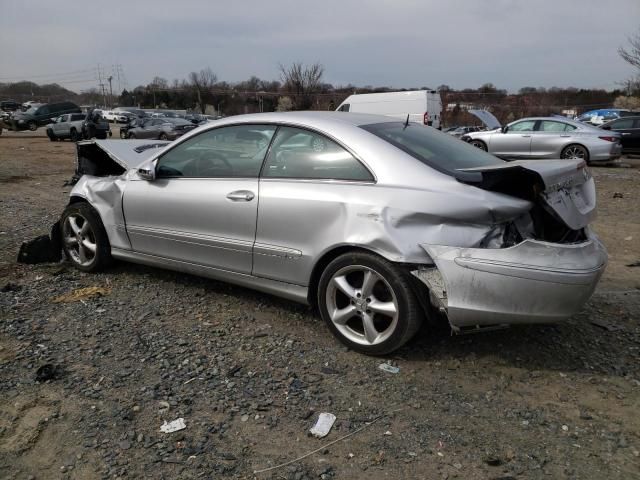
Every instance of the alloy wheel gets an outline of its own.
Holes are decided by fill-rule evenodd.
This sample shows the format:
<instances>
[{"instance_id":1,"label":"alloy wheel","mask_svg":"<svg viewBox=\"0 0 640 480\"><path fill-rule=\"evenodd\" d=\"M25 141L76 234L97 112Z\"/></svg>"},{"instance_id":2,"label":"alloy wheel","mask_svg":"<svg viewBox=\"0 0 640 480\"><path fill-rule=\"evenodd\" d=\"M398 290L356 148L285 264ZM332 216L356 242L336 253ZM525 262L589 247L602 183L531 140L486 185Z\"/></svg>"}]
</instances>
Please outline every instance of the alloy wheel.
<instances>
[{"instance_id":1,"label":"alloy wheel","mask_svg":"<svg viewBox=\"0 0 640 480\"><path fill-rule=\"evenodd\" d=\"M89 266L95 259L97 247L95 234L88 220L80 214L76 213L68 216L65 220L63 226L63 240L69 254L72 258L72 261L82 266Z\"/></svg>"},{"instance_id":2,"label":"alloy wheel","mask_svg":"<svg viewBox=\"0 0 640 480\"><path fill-rule=\"evenodd\" d=\"M578 145L568 146L563 152L562 157L564 159L582 159L586 158L587 154L584 148Z\"/></svg>"},{"instance_id":3,"label":"alloy wheel","mask_svg":"<svg viewBox=\"0 0 640 480\"><path fill-rule=\"evenodd\" d=\"M360 345L371 346L379 344L387 340L394 332L398 323L399 308L396 296L390 285L381 274L369 267L358 265L351 265L338 270L331 279L326 290L326 307L331 321L339 332L347 339Z\"/></svg>"}]
</instances>

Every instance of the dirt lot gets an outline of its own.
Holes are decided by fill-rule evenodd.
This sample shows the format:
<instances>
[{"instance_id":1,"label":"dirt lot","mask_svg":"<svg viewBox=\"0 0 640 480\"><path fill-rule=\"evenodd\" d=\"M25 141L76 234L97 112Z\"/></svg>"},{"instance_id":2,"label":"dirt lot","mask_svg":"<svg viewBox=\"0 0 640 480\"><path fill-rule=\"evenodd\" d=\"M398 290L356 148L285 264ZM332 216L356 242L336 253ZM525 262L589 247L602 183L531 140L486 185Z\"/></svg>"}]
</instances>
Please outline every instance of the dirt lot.
<instances>
[{"instance_id":1,"label":"dirt lot","mask_svg":"<svg viewBox=\"0 0 640 480\"><path fill-rule=\"evenodd\" d=\"M0 451L0 477L10 479L177 478L342 479L422 478L427 479L640 479L640 268L626 266L640 260L640 160L625 160L632 168L593 167L599 194L599 219L594 226L611 253L608 270L586 309L563 325L516 328L472 336L451 337L446 330L423 329L414 341L391 358L369 358L344 349L330 335L316 313L304 307L252 291L194 277L121 263L102 275L83 274L63 264L21 265L14 263L21 242L46 232L65 206L69 187L62 186L74 170L74 145L69 142L50 143L42 134L4 132L0 138ZM322 440L307 435L319 412L332 412L338 417L332 432ZM103 295L66 303L53 300L82 287L103 287ZM158 431L163 421L184 417L187 429L169 435ZM36 382L36 370L48 362L59 366L54 379ZM314 450L318 451L294 464L259 474L253 472L286 462ZM400 367L398 375L378 370L382 360ZM352 436L326 447L347 434Z\"/></svg>"}]
</instances>

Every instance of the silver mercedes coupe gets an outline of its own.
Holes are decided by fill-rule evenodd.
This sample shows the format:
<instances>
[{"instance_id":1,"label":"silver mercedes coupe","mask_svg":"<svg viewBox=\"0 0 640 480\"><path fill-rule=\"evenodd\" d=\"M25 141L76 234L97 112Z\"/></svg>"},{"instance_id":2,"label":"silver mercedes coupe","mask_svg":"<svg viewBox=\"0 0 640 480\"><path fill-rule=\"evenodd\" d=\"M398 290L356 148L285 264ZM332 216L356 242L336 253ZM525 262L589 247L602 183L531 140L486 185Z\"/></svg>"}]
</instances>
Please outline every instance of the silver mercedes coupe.
<instances>
[{"instance_id":1,"label":"silver mercedes coupe","mask_svg":"<svg viewBox=\"0 0 640 480\"><path fill-rule=\"evenodd\" d=\"M221 280L316 306L332 333L354 350L372 355L389 353L407 342L425 320L447 319L454 332L459 333L520 323L549 323L564 320L579 310L591 295L607 263L606 249L589 228L595 214L595 184L583 160L516 161L509 163L429 127L380 116L335 112L290 112L235 116L201 126L174 142L105 140L78 142L77 174L80 178L70 194L70 201L60 220L65 252L78 269L89 272L103 269L116 259L176 270Z\"/></svg>"}]
</instances>

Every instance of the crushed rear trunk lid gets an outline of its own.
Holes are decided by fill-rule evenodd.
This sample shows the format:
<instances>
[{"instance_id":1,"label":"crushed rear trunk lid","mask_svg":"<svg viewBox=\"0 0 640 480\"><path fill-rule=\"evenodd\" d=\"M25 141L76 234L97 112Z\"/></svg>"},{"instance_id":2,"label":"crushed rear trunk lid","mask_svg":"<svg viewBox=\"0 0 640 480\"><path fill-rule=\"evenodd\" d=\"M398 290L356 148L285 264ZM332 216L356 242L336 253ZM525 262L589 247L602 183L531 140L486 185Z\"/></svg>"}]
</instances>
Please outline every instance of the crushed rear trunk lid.
<instances>
[{"instance_id":1,"label":"crushed rear trunk lid","mask_svg":"<svg viewBox=\"0 0 640 480\"><path fill-rule=\"evenodd\" d=\"M592 222L596 216L596 205L595 184L583 160L524 160L488 166L458 170L466 175L458 177L459 181L487 190L506 194L531 201L542 207L572 230L580 230ZM468 173L478 173L476 177L470 177Z\"/></svg>"},{"instance_id":2,"label":"crushed rear trunk lid","mask_svg":"<svg viewBox=\"0 0 640 480\"><path fill-rule=\"evenodd\" d=\"M87 175L100 176L120 175L130 169L137 167L157 153L159 148L163 148L171 142L166 141L150 140L91 140L77 142L77 167L76 172L77 176Z\"/></svg>"}]
</instances>

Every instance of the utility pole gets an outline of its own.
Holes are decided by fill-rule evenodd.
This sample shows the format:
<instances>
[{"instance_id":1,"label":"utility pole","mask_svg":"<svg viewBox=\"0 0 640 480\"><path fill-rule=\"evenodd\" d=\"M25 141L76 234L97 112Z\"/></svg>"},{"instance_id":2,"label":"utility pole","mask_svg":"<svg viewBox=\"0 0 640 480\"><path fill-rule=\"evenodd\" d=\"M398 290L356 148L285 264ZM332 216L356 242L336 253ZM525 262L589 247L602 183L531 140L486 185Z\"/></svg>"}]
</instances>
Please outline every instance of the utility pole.
<instances>
[{"instance_id":1,"label":"utility pole","mask_svg":"<svg viewBox=\"0 0 640 480\"><path fill-rule=\"evenodd\" d=\"M109 83L110 96L108 97L110 98L109 107L111 110L113 107L113 99L112 86L112 82L113 76L109 76L107 79Z\"/></svg>"}]
</instances>

